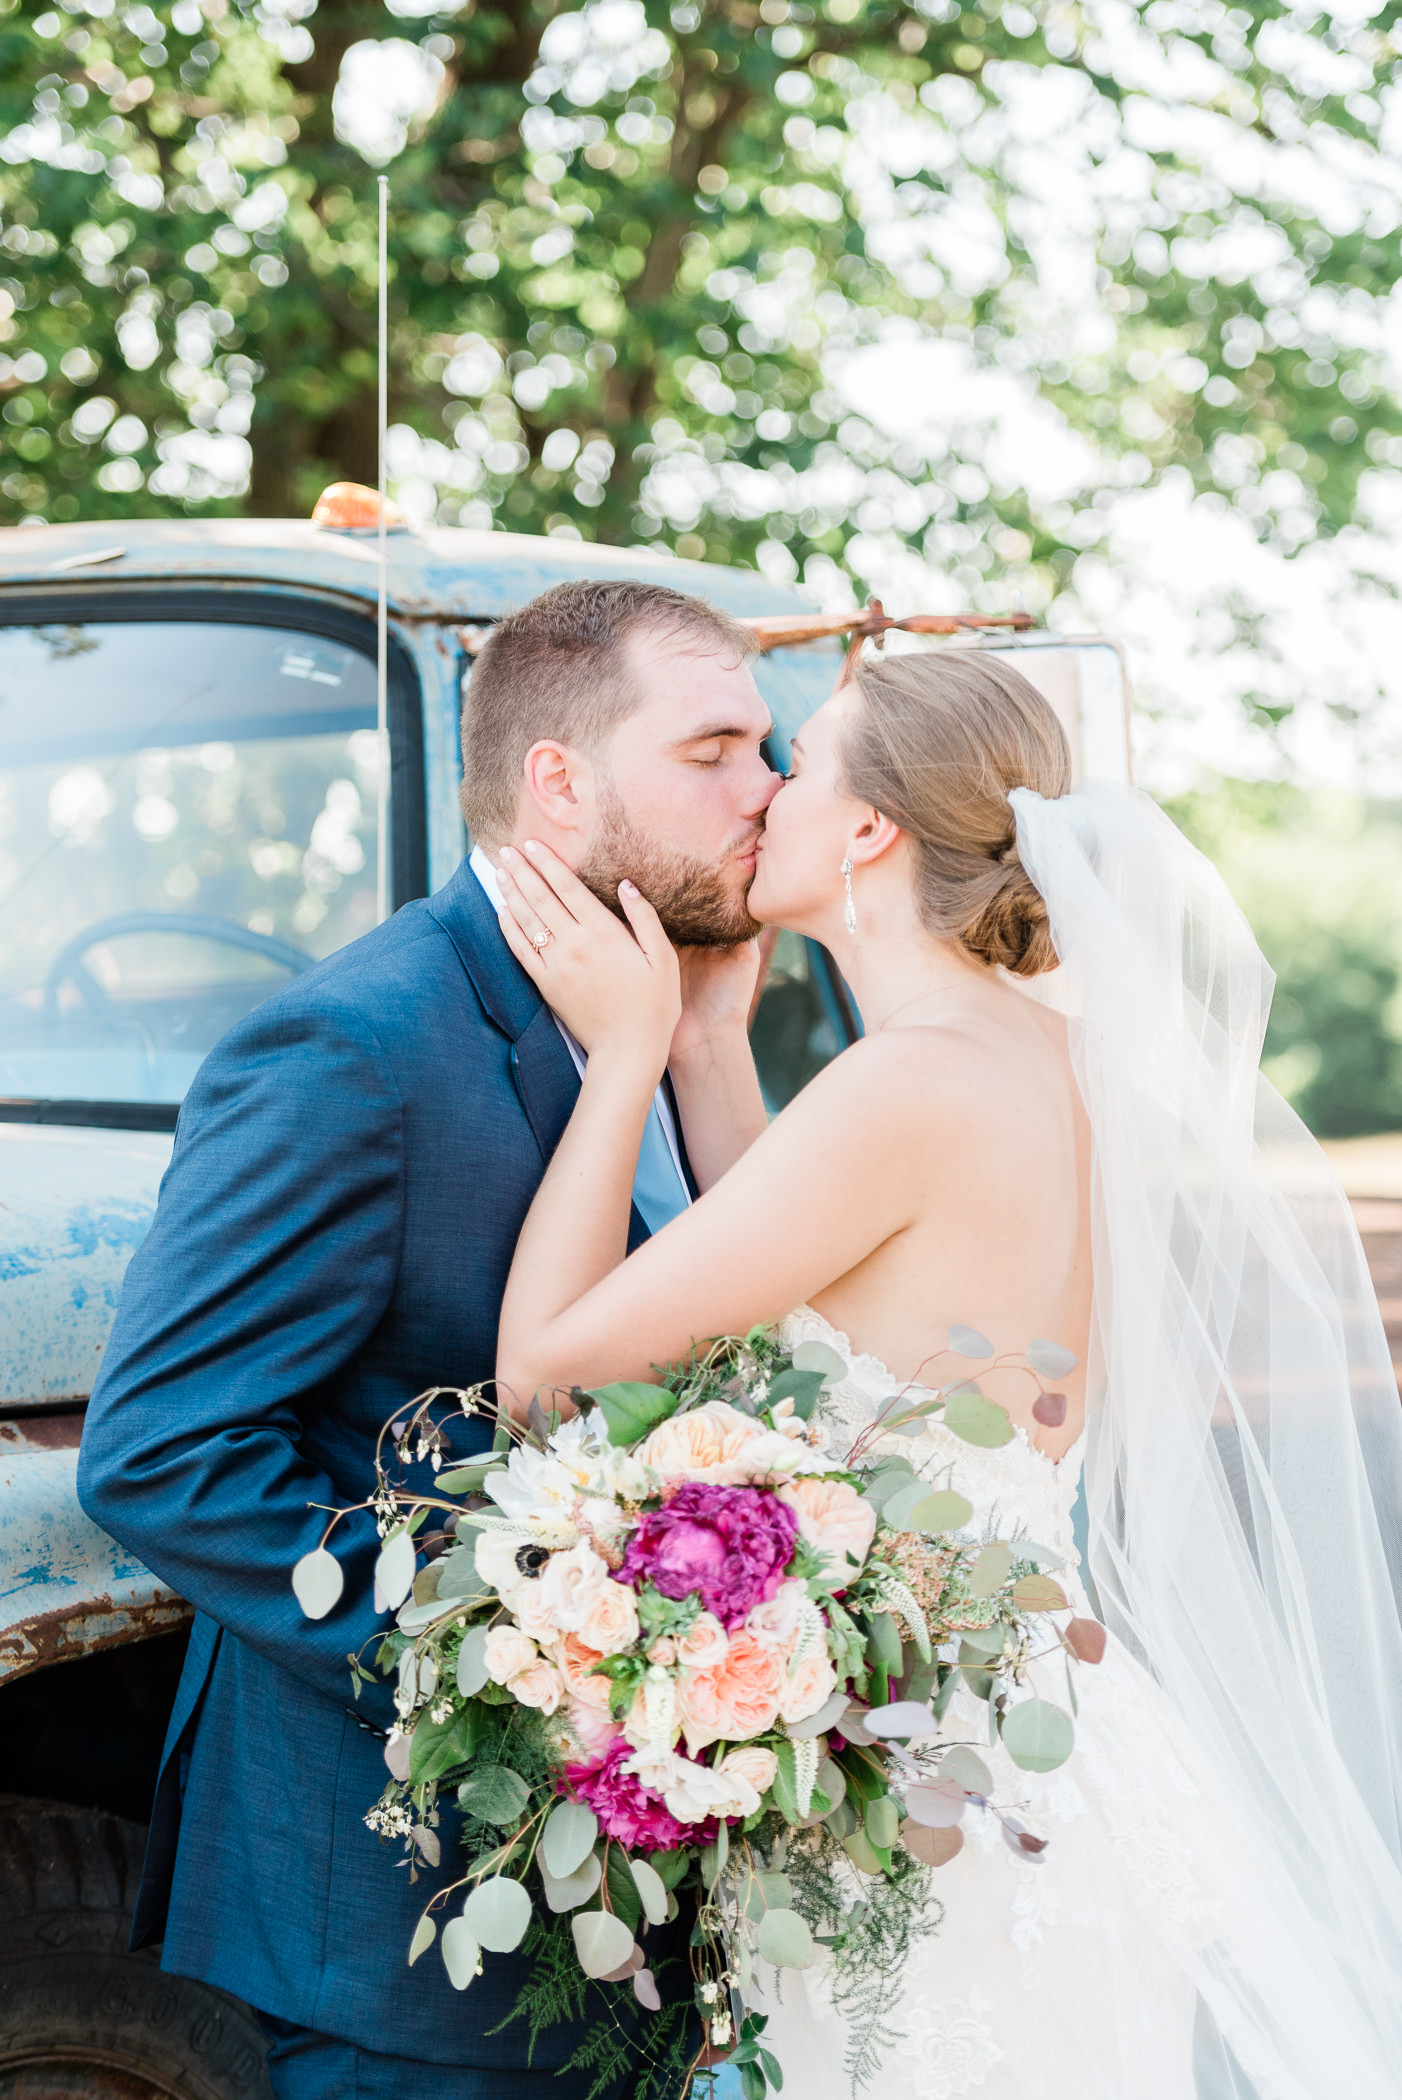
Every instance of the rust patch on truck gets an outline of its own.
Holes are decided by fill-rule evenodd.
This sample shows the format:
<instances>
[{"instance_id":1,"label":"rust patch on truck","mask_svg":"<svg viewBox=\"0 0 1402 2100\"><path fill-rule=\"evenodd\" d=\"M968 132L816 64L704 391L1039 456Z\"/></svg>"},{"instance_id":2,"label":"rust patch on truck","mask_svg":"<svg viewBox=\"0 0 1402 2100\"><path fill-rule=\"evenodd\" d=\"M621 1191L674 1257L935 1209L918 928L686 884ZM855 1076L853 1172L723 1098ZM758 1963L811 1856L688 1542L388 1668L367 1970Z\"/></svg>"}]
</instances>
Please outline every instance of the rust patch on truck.
<instances>
[{"instance_id":1,"label":"rust patch on truck","mask_svg":"<svg viewBox=\"0 0 1402 2100\"><path fill-rule=\"evenodd\" d=\"M119 1606L106 1596L88 1597L73 1611L53 1611L13 1623L0 1631L0 1680L9 1681L41 1668L91 1655L102 1650L174 1630L192 1617L192 1607L172 1593L161 1591L151 1601Z\"/></svg>"}]
</instances>

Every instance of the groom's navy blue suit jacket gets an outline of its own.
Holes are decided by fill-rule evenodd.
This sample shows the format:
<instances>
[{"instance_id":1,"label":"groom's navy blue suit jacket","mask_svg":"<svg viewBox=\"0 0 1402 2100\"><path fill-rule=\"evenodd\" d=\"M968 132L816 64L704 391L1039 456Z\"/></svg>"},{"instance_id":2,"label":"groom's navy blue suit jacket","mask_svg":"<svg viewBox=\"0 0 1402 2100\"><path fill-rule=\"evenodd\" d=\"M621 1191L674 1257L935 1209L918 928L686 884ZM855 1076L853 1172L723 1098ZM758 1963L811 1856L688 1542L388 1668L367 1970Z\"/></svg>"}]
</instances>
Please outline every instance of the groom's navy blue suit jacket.
<instances>
[{"instance_id":1,"label":"groom's navy blue suit jacket","mask_svg":"<svg viewBox=\"0 0 1402 2100\"><path fill-rule=\"evenodd\" d=\"M408 1969L407 1942L436 1877L417 1883L362 1821L387 1781L381 1742L355 1724L347 1660L389 1625L371 1607L374 1525L364 1513L337 1526L330 1543L347 1576L341 1603L320 1623L303 1617L288 1581L295 1560L319 1542L329 1508L360 1501L370 1489L375 1435L403 1403L433 1384L467 1385L492 1376L500 1303L518 1230L578 1093L577 1071L551 1014L507 950L487 899L465 862L445 888L305 974L238 1024L206 1059L186 1101L151 1232L132 1262L84 1430L78 1490L87 1512L197 1608L189 1654L172 1717L136 1926L137 1942L163 1937L165 1966L224 1988L276 2016L390 2055L501 2070L526 2063L526 2027L489 2034L511 2007L523 1974L516 1957L486 1956L487 1972L461 1996L450 1988L436 1949ZM543 2036L533 2062L546 2071L567 2059L576 2039L563 2029ZM376 1682L357 1709L384 1726L393 1718L388 1690ZM482 1448L485 1424L455 1427L454 1450ZM443 1879L461 1870L446 1816ZM635 1210L631 1242L647 1236Z\"/></svg>"}]
</instances>

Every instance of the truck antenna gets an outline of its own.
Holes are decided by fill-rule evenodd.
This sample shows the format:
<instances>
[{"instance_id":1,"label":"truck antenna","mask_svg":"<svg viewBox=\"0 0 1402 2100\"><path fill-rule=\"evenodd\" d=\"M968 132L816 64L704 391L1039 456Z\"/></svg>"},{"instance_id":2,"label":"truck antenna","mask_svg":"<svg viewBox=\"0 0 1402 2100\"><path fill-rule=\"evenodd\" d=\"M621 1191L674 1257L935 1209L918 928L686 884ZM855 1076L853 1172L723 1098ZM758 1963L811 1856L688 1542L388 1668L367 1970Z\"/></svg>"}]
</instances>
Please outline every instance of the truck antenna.
<instances>
[{"instance_id":1,"label":"truck antenna","mask_svg":"<svg viewBox=\"0 0 1402 2100\"><path fill-rule=\"evenodd\" d=\"M388 178L378 177L378 352L377 447L378 451L377 706L378 763L377 770L377 842L376 921L381 924L390 914L389 879L390 748L388 726L387 649L387 232Z\"/></svg>"}]
</instances>

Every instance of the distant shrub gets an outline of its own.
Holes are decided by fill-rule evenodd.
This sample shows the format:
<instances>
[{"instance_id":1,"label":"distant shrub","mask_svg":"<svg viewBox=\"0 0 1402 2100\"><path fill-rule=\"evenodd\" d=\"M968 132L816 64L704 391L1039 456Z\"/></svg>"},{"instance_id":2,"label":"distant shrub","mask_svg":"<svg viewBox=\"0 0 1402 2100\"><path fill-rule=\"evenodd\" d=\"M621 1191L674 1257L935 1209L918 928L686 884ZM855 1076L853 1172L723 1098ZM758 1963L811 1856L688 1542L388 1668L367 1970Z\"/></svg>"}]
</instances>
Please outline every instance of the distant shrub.
<instances>
[{"instance_id":1,"label":"distant shrub","mask_svg":"<svg viewBox=\"0 0 1402 2100\"><path fill-rule=\"evenodd\" d=\"M1170 814L1218 867L1246 914L1278 979L1265 1048L1265 1071L1320 1137L1344 1137L1402 1128L1402 805L1273 784L1225 780L1209 789L1165 801Z\"/></svg>"}]
</instances>

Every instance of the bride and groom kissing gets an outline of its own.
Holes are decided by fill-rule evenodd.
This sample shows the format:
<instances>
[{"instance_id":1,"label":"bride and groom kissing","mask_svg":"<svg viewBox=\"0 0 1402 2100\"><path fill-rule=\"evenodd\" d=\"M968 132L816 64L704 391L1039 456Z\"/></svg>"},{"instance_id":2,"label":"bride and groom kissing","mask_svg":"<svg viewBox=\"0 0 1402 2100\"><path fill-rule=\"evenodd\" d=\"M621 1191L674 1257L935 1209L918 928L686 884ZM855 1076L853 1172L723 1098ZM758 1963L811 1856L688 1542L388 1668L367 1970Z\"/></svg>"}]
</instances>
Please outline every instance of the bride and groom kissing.
<instances>
[{"instance_id":1,"label":"bride and groom kissing","mask_svg":"<svg viewBox=\"0 0 1402 2100\"><path fill-rule=\"evenodd\" d=\"M993 1819L934 1880L943 1913L891 1977L882 2086L911 2100L1320 2100L1393 2095L1402 2048L1399 1535L1402 1418L1356 1235L1316 1148L1257 1072L1270 975L1216 876L1143 796L1073 783L1054 713L1005 658L969 651L865 664L804 729L783 783L769 769L746 632L701 602L652 585L563 585L500 623L478 659L463 708L464 810L476 846L449 883L254 1010L207 1058L186 1102L152 1232L132 1264L86 1427L78 1487L87 1510L197 1609L159 1785L136 1929L172 1969L238 1994L261 2013L278 2100L587 2099L578 2023L531 2037L513 2011L526 1974L519 1956L494 1956L466 1995L402 1955L422 1900L365 1828L395 1710L386 1684L352 1693L348 1658L376 1644L373 1521L337 1528L343 1598L322 1620L302 1617L287 1578L334 1508L358 1500L380 1426L425 1387L492 1379L523 1407L537 1390L642 1377L706 1337L775 1322L836 1348L847 1369L828 1398L835 1425L865 1423L969 1322L1009 1353L1051 1334L1079 1358L1052 1424L1012 1372L984 1380L1016 1431L1000 1449L953 1448L937 1424L904 1446L916 1469L958 1487L976 1516L1058 1548L1072 1605L1110 1627L1067 1766L1040 1777L985 1749L1001 1799L1053 1831L1045 1864L994 1851ZM867 1032L770 1123L746 1044L762 921L821 939L850 983ZM822 1963L773 1991L767 2037L803 2100L846 2091L841 1999ZM685 1915L649 1953L664 1997L688 1998ZM985 1714L961 1691L944 1719L955 1738L986 1742ZM1079 1572L1069 1515L1083 1461L1092 1530Z\"/></svg>"}]
</instances>

